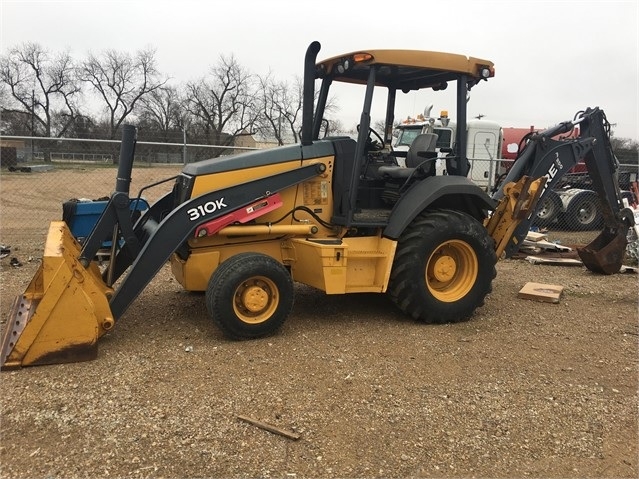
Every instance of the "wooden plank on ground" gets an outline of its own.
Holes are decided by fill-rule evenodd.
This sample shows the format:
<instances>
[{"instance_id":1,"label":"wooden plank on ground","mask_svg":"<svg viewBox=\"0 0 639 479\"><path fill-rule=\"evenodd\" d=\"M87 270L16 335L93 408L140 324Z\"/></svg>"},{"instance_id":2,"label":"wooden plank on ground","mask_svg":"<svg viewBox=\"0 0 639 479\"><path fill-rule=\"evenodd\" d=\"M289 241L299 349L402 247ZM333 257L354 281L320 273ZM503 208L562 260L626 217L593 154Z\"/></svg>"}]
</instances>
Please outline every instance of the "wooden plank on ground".
<instances>
[{"instance_id":1,"label":"wooden plank on ground","mask_svg":"<svg viewBox=\"0 0 639 479\"><path fill-rule=\"evenodd\" d=\"M543 240L534 241L530 241L526 239L522 242L522 246L526 246L536 248L540 248L545 250L556 251L572 251L572 248L558 244Z\"/></svg>"},{"instance_id":2,"label":"wooden plank on ground","mask_svg":"<svg viewBox=\"0 0 639 479\"><path fill-rule=\"evenodd\" d=\"M518 294L518 298L534 300L543 302L558 303L564 287L560 285L546 284L532 282L528 282L521 289Z\"/></svg>"},{"instance_id":3,"label":"wooden plank on ground","mask_svg":"<svg viewBox=\"0 0 639 479\"><path fill-rule=\"evenodd\" d=\"M528 256L524 258L532 264L545 264L550 265L573 266L582 266L583 264L581 260L571 258L551 257Z\"/></svg>"},{"instance_id":4,"label":"wooden plank on ground","mask_svg":"<svg viewBox=\"0 0 639 479\"><path fill-rule=\"evenodd\" d=\"M534 242L540 241L542 240L547 241L548 239L548 235L544 233L529 231L525 239Z\"/></svg>"}]
</instances>

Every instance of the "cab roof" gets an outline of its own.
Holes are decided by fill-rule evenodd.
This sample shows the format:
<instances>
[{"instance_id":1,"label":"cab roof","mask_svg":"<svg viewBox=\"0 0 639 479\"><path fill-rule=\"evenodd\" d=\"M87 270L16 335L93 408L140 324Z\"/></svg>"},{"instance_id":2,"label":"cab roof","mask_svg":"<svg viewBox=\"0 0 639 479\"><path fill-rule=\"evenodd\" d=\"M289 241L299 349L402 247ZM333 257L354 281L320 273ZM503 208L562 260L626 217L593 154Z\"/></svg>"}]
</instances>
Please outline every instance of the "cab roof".
<instances>
[{"instance_id":1,"label":"cab roof","mask_svg":"<svg viewBox=\"0 0 639 479\"><path fill-rule=\"evenodd\" d=\"M377 67L376 80L377 85L404 91L416 90L424 88L445 88L446 82L457 80L460 75L466 75L469 81L474 84L481 80L494 76L494 63L488 60L456 54L440 52L413 50L362 50L333 57L322 61L316 64L316 78L331 77L333 81L361 84L366 84L371 68ZM486 77L486 68L489 73Z\"/></svg>"}]
</instances>

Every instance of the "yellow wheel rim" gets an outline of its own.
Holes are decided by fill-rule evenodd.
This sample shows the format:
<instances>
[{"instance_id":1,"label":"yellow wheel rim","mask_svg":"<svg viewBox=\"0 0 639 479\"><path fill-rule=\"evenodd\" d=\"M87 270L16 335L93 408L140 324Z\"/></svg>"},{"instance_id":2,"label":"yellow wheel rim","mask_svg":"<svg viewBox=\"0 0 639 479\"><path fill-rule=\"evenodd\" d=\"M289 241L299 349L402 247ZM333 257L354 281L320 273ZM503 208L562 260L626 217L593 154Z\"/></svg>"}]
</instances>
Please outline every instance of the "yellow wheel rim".
<instances>
[{"instance_id":1,"label":"yellow wheel rim","mask_svg":"<svg viewBox=\"0 0 639 479\"><path fill-rule=\"evenodd\" d=\"M279 303L279 297L277 288L275 284L271 279L261 276L257 276L244 281L238 287L235 292L233 305L235 313L240 320L246 323L253 324L258 324L268 320L273 315L277 308Z\"/></svg>"},{"instance_id":2,"label":"yellow wheel rim","mask_svg":"<svg viewBox=\"0 0 639 479\"><path fill-rule=\"evenodd\" d=\"M426 285L433 296L441 302L455 302L467 295L472 288L478 275L479 268L476 253L468 243L458 240L451 240L441 244L428 259L425 275Z\"/></svg>"}]
</instances>

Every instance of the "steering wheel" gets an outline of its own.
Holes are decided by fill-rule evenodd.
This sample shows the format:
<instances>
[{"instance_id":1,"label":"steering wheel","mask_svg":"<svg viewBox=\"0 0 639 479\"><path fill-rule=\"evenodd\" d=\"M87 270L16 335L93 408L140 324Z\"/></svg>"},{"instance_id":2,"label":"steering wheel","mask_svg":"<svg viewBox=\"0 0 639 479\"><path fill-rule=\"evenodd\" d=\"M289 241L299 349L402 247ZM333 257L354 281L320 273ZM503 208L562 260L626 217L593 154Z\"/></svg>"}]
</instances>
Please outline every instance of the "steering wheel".
<instances>
[{"instance_id":1,"label":"steering wheel","mask_svg":"<svg viewBox=\"0 0 639 479\"><path fill-rule=\"evenodd\" d=\"M384 141L381 135L376 131L372 128L369 127L369 133L368 137L367 144L369 150L378 151L383 149L384 145ZM359 132L360 125L357 125L357 131Z\"/></svg>"},{"instance_id":2,"label":"steering wheel","mask_svg":"<svg viewBox=\"0 0 639 479\"><path fill-rule=\"evenodd\" d=\"M376 137L376 138L379 142L380 146L380 150L384 145L384 141L381 135L372 128L369 128L369 136L371 134Z\"/></svg>"}]
</instances>

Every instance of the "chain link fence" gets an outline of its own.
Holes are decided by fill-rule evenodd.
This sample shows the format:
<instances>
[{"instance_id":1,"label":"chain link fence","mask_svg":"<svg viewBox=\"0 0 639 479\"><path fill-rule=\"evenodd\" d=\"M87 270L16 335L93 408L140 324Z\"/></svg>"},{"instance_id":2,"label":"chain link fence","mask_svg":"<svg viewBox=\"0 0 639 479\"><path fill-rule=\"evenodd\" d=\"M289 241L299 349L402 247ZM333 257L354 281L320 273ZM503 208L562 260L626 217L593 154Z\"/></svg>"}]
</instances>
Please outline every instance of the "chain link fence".
<instances>
[{"instance_id":1,"label":"chain link fence","mask_svg":"<svg viewBox=\"0 0 639 479\"><path fill-rule=\"evenodd\" d=\"M16 246L28 242L43 246L50 221L62 219L62 204L72 199L101 199L109 196L114 190L120 141L96 140L67 140L20 137L2 137L0 184L0 244ZM597 236L602 224L601 209L597 196L591 188L587 174L567 174L562 183L542 202L531 228L546 233L549 241L568 246L587 244ZM130 195L133 199L146 185L161 183L154 187L144 191L143 198L152 204L172 188L171 180L181 171L184 164L215 156L232 154L258 148L181 144L177 143L139 142L136 148ZM622 164L620 171L620 185L628 202L634 201L629 186L638 179L637 165ZM473 160L473 172L486 171L494 172L495 176L508 165L503 161L482 160ZM489 192L494 186L494 180L485 179L483 185Z\"/></svg>"},{"instance_id":2,"label":"chain link fence","mask_svg":"<svg viewBox=\"0 0 639 479\"><path fill-rule=\"evenodd\" d=\"M14 252L21 247L38 250L43 247L50 221L62 219L63 203L73 200L92 200L108 198L114 190L120 146L120 140L68 139L3 136L0 143L0 243L11 247ZM136 197L141 189L148 185L160 182L159 186L143 191L146 202L153 203L172 188L172 181L161 182L177 176L185 164L213 157L223 156L239 152L257 149L253 146L226 146L137 141L130 191L130 197Z\"/></svg>"},{"instance_id":3,"label":"chain link fence","mask_svg":"<svg viewBox=\"0 0 639 479\"><path fill-rule=\"evenodd\" d=\"M47 138L24 136L1 136L1 147L2 167L10 169L19 168L26 168L41 164L70 163L82 163L98 165L105 164L116 164L119 156L120 140L89 139L81 138ZM232 154L238 151L244 151L261 148L266 145L259 146L253 141L243 145L235 146L194 144L186 143L186 135L182 143L175 143L160 141L138 141L136 147L136 156L135 160L139 163L156 164L185 164L202 160L208 158Z\"/></svg>"}]
</instances>

